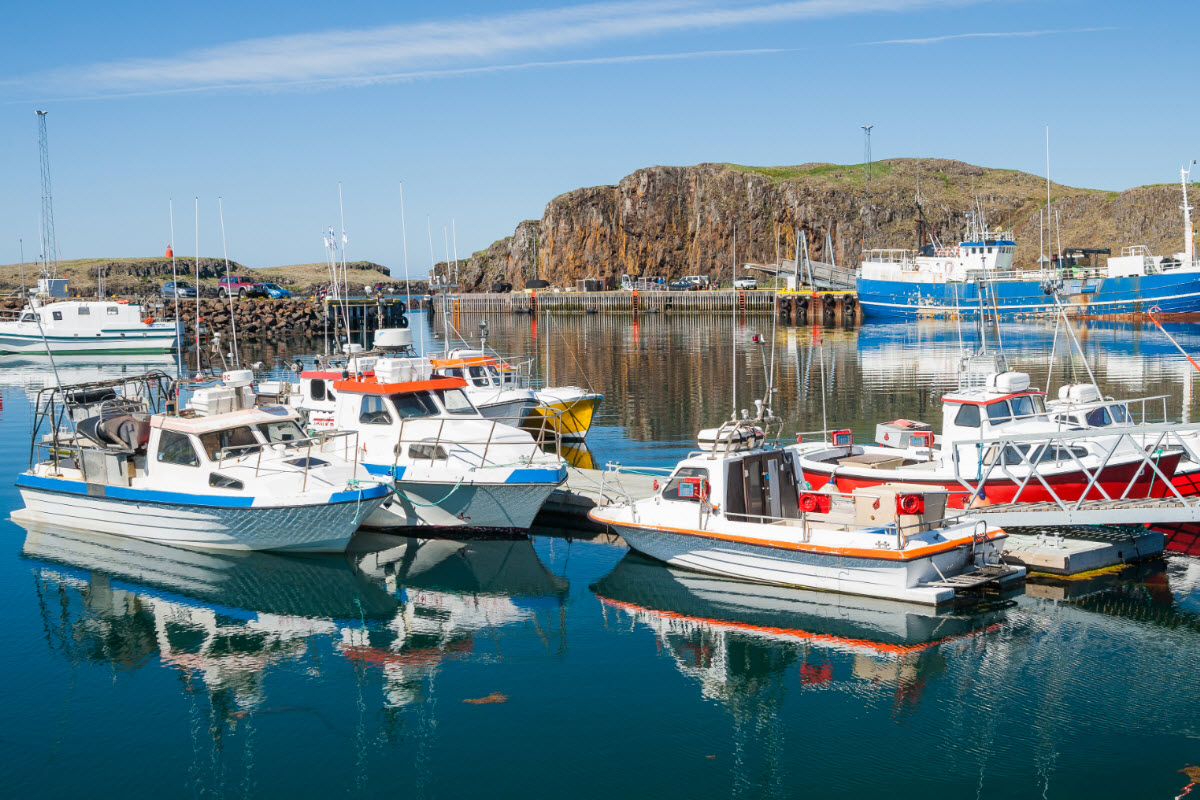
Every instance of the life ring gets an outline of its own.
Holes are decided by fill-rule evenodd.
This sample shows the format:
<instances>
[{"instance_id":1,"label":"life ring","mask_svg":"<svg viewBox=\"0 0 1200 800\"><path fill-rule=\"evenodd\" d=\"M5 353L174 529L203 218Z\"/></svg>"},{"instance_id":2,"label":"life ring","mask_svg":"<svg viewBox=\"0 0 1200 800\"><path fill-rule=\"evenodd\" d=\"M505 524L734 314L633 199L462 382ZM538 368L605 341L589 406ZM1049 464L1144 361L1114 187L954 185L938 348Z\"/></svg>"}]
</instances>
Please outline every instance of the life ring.
<instances>
[{"instance_id":1,"label":"life ring","mask_svg":"<svg viewBox=\"0 0 1200 800\"><path fill-rule=\"evenodd\" d=\"M916 495L910 494L898 496L898 505L901 513L910 515L919 513L922 505L922 499Z\"/></svg>"},{"instance_id":2,"label":"life ring","mask_svg":"<svg viewBox=\"0 0 1200 800\"><path fill-rule=\"evenodd\" d=\"M141 321L145 324L150 325L154 323L156 319L152 317L148 317L144 319Z\"/></svg>"},{"instance_id":3,"label":"life ring","mask_svg":"<svg viewBox=\"0 0 1200 800\"><path fill-rule=\"evenodd\" d=\"M121 305L128 304L130 300L122 298L124 299L118 299L116 302Z\"/></svg>"}]
</instances>

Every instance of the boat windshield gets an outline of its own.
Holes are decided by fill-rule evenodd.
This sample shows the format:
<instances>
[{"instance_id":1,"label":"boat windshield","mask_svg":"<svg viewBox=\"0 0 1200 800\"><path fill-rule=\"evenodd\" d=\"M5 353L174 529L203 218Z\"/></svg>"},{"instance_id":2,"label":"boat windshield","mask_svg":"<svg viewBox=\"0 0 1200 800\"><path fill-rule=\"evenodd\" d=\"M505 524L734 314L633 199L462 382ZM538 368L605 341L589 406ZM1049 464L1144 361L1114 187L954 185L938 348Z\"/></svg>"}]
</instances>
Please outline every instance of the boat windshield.
<instances>
[{"instance_id":1,"label":"boat windshield","mask_svg":"<svg viewBox=\"0 0 1200 800\"><path fill-rule=\"evenodd\" d=\"M1011 399L1011 403L1012 413L1014 418L1026 418L1044 415L1046 410L1043 398L1039 395L1021 395Z\"/></svg>"},{"instance_id":2,"label":"boat windshield","mask_svg":"<svg viewBox=\"0 0 1200 800\"><path fill-rule=\"evenodd\" d=\"M399 419L407 419L438 416L439 411L431 396L426 392L394 394L389 398L396 410Z\"/></svg>"},{"instance_id":3,"label":"boat windshield","mask_svg":"<svg viewBox=\"0 0 1200 800\"><path fill-rule=\"evenodd\" d=\"M249 426L239 426L233 428L203 433L199 437L202 446L210 460L220 460L225 458L236 457L260 451L260 446Z\"/></svg>"},{"instance_id":4,"label":"boat windshield","mask_svg":"<svg viewBox=\"0 0 1200 800\"><path fill-rule=\"evenodd\" d=\"M438 390L438 396L447 413L452 414L473 414L477 413L475 408L462 390L457 388L452 389Z\"/></svg>"},{"instance_id":5,"label":"boat windshield","mask_svg":"<svg viewBox=\"0 0 1200 800\"><path fill-rule=\"evenodd\" d=\"M268 444L282 443L287 444L304 440L305 436L303 432L293 420L289 419L260 424L256 426Z\"/></svg>"},{"instance_id":6,"label":"boat windshield","mask_svg":"<svg viewBox=\"0 0 1200 800\"><path fill-rule=\"evenodd\" d=\"M704 468L688 467L683 467L676 472L662 492L663 500L680 500L690 502L698 502L701 497L681 497L679 487L683 480L689 478L701 478L708 481L708 470Z\"/></svg>"},{"instance_id":7,"label":"boat windshield","mask_svg":"<svg viewBox=\"0 0 1200 800\"><path fill-rule=\"evenodd\" d=\"M490 373L488 367L484 366L470 366L468 370L471 382L475 387L488 387L491 385L490 378Z\"/></svg>"}]
</instances>

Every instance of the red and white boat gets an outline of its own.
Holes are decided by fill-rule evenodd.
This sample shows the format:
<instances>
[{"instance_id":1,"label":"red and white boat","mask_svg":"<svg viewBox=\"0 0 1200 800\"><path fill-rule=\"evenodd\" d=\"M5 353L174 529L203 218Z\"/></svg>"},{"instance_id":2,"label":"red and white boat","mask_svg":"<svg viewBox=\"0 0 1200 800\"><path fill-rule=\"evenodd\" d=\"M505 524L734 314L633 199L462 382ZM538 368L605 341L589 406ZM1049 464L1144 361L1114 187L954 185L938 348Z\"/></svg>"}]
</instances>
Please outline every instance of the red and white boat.
<instances>
[{"instance_id":1,"label":"red and white boat","mask_svg":"<svg viewBox=\"0 0 1200 800\"><path fill-rule=\"evenodd\" d=\"M1030 387L1028 374L1008 371L990 374L982 386L966 388L944 395L942 435L935 437L930 425L903 419L877 426L877 445L854 444L849 431L835 431L832 442L792 444L803 479L815 490L832 483L839 493L901 481L943 487L949 494L949 507L958 508L981 503L1068 501L1083 499L1162 497L1170 492L1163 478L1172 480L1184 454L1180 448L1156 448L1152 467L1141 444L1130 436L1098 436L1055 440L1065 428L1048 414L1043 392Z\"/></svg>"}]
</instances>

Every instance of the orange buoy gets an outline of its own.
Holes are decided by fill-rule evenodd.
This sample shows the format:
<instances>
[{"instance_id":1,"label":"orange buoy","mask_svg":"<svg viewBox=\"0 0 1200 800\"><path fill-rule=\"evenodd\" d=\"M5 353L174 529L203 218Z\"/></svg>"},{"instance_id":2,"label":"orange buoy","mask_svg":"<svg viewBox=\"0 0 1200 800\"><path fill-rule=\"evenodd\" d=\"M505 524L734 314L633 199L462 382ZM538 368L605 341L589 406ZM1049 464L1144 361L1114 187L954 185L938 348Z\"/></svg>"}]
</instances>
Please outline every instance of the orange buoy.
<instances>
[{"instance_id":1,"label":"orange buoy","mask_svg":"<svg viewBox=\"0 0 1200 800\"><path fill-rule=\"evenodd\" d=\"M173 250L170 244L168 244L165 254L165 258L173 258Z\"/></svg>"}]
</instances>

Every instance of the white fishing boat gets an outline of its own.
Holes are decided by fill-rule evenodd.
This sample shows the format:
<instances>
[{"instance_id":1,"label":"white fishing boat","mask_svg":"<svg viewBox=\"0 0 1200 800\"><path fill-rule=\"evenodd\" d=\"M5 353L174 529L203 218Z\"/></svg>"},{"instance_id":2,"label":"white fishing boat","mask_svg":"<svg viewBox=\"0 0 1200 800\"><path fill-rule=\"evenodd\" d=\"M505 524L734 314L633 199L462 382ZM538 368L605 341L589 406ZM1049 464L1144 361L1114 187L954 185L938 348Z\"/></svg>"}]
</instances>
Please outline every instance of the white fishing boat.
<instances>
[{"instance_id":1,"label":"white fishing boat","mask_svg":"<svg viewBox=\"0 0 1200 800\"><path fill-rule=\"evenodd\" d=\"M1025 569L1004 565L1002 558L1003 531L966 516L946 517L945 490L916 484L895 484L847 493L802 491L792 452L739 444L756 436L740 432L743 423L730 422L708 438L716 443L680 462L654 497L597 508L588 517L614 529L635 550L673 566L764 583L939 605L952 602L962 590L1020 582Z\"/></svg>"},{"instance_id":2,"label":"white fishing boat","mask_svg":"<svg viewBox=\"0 0 1200 800\"><path fill-rule=\"evenodd\" d=\"M35 354L81 354L160 353L176 350L182 333L182 323L160 322L144 315L142 306L124 301L68 300L46 303L34 300L22 310L0 319L0 353Z\"/></svg>"},{"instance_id":3,"label":"white fishing boat","mask_svg":"<svg viewBox=\"0 0 1200 800\"><path fill-rule=\"evenodd\" d=\"M225 374L223 384L195 390L190 407L180 414L170 413L177 388L165 373L149 373L138 380L121 379L42 390L35 406L33 464L16 481L26 508L13 513L14 518L171 544L241 550L342 551L355 530L387 498L388 489L374 481L358 482L364 476L353 460L356 450L349 437L312 439L299 428L297 413L284 407L254 408L249 370ZM340 444L350 458L335 451Z\"/></svg>"},{"instance_id":4,"label":"white fishing boat","mask_svg":"<svg viewBox=\"0 0 1200 800\"><path fill-rule=\"evenodd\" d=\"M1050 418L1042 392L1031 386L1028 374L1006 370L988 375L982 385L966 386L942 396L942 432L936 437L928 423L904 419L878 424L875 444L856 444L850 430L833 431L831 441L793 445L802 480L817 490L831 482L844 492L900 481L930 484L949 494L949 506L960 509L981 497L990 503L1065 501L1111 497L1140 498L1164 496L1164 478L1171 479L1184 453L1178 448L1168 448L1148 467L1145 449L1123 436L1074 437L1068 444L1054 439L1065 428ZM1019 440L1009 444L1002 443L1006 436Z\"/></svg>"},{"instance_id":5,"label":"white fishing boat","mask_svg":"<svg viewBox=\"0 0 1200 800\"><path fill-rule=\"evenodd\" d=\"M340 377L309 377L307 387L312 393L316 380L334 408L320 424L327 429L353 433L359 438L358 462L372 476L392 482L393 496L365 521L366 527L417 527L517 532L526 530L551 492L567 478L564 459L543 449L558 444L552 434L535 437L528 432L482 416L464 392L465 379L434 376L429 359L379 357L371 373Z\"/></svg>"}]
</instances>

